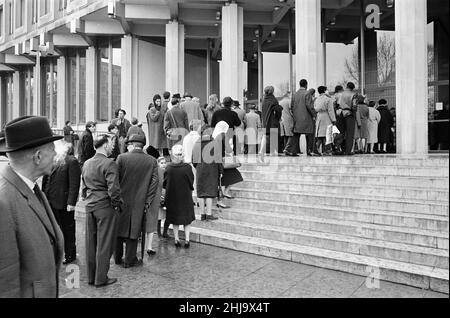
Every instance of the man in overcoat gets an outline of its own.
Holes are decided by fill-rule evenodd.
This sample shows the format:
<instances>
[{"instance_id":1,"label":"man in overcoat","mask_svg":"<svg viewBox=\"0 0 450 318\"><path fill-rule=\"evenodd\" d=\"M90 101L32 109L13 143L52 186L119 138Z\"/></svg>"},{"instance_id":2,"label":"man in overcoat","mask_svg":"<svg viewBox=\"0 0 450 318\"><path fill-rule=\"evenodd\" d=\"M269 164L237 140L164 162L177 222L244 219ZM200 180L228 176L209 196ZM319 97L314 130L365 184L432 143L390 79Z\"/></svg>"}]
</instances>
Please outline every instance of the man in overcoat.
<instances>
[{"instance_id":1,"label":"man in overcoat","mask_svg":"<svg viewBox=\"0 0 450 318\"><path fill-rule=\"evenodd\" d=\"M115 283L117 279L108 277L108 273L110 265L110 259L114 251L114 244L116 240L116 219L121 210L120 189L118 169L117 163L107 157L111 155L113 146L111 135L100 135L95 139L94 144L96 151L94 157L88 160L83 167L82 173L83 189L87 194L86 201L86 258L88 277L88 284L101 287Z\"/></svg>"},{"instance_id":2,"label":"man in overcoat","mask_svg":"<svg viewBox=\"0 0 450 318\"><path fill-rule=\"evenodd\" d=\"M314 103L311 95L307 93L308 82L304 78L300 82L300 88L294 95L291 102L291 110L294 120L294 127L293 136L289 138L285 151L286 156L297 156L300 152L299 141L302 134L306 134L307 148L307 152L309 156L313 156L314 134L315 127L314 120L315 116Z\"/></svg>"},{"instance_id":3,"label":"man in overcoat","mask_svg":"<svg viewBox=\"0 0 450 318\"><path fill-rule=\"evenodd\" d=\"M64 138L60 136L54 136L46 117L26 116L11 121L5 127L5 137L0 140L0 153L7 153L10 164L0 169L0 298L58 298L58 275L63 253L63 235L56 221L46 197L42 192L37 182L40 177L52 173L53 159L56 154L53 141Z\"/></svg>"},{"instance_id":4,"label":"man in overcoat","mask_svg":"<svg viewBox=\"0 0 450 318\"><path fill-rule=\"evenodd\" d=\"M126 268L141 265L142 261L137 258L137 249L138 239L142 231L144 211L150 207L152 202L155 198L159 180L157 160L143 152L143 148L146 143L145 137L138 135L132 135L128 140L128 148L129 152L119 156L117 160L118 165L121 191L121 195L123 202L123 209L118 221L118 226L117 241L115 255L115 260L116 264L122 264ZM124 242L126 246L124 262L122 260Z\"/></svg>"}]
</instances>

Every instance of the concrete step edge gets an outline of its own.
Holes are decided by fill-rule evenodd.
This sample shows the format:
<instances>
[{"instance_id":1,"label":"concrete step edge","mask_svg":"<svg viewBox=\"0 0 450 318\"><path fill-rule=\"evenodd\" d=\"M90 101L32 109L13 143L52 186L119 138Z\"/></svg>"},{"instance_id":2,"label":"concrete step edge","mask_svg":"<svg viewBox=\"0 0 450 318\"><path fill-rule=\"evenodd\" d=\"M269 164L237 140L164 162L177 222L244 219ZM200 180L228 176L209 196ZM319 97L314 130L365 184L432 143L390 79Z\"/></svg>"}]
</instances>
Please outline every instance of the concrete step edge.
<instances>
[{"instance_id":1,"label":"concrete step edge","mask_svg":"<svg viewBox=\"0 0 450 318\"><path fill-rule=\"evenodd\" d=\"M195 233L201 236L202 235L212 236L220 238L249 243L247 244L261 245L291 252L302 253L324 258L330 258L346 262L351 261L364 265L395 270L413 274L426 276L447 281L449 280L449 270L422 265L412 264L389 260L366 256L328 250L288 243L283 243L265 239L256 238L207 229L191 226L191 233Z\"/></svg>"},{"instance_id":2,"label":"concrete step edge","mask_svg":"<svg viewBox=\"0 0 450 318\"><path fill-rule=\"evenodd\" d=\"M387 241L376 239L371 239L351 236L347 235L305 230L296 229L267 225L255 224L241 221L237 221L225 219L220 219L212 223L225 224L244 227L245 228L251 228L257 230L267 230L297 235L309 236L321 239L333 240L345 242L362 245L406 251L414 253L425 254L432 256L445 257L449 258L449 250L439 249L408 244ZM196 226L202 227L203 223L200 221L196 221ZM196 219L200 219L200 215L198 215Z\"/></svg>"},{"instance_id":3,"label":"concrete step edge","mask_svg":"<svg viewBox=\"0 0 450 318\"><path fill-rule=\"evenodd\" d=\"M347 221L343 221L332 219L328 219L305 216L290 215L288 216L277 212L261 211L257 212L239 209L234 209L236 212L256 215L260 215L260 213L264 213L264 216L275 218L280 218L295 219L299 221L305 221L345 226L362 227L375 229L387 231L394 231L402 233L413 234L443 238L449 238L449 232L444 233L436 231L426 230L411 228L411 229L403 227L382 225L377 224L357 222Z\"/></svg>"},{"instance_id":4,"label":"concrete step edge","mask_svg":"<svg viewBox=\"0 0 450 318\"><path fill-rule=\"evenodd\" d=\"M347 195L328 194L326 195L314 193L298 191L289 191L289 193L277 190L272 190L250 189L240 187L237 185L233 186L231 191L237 192L238 191L245 192L278 194L285 195L293 195L313 197L319 198L330 199L343 199L363 201L374 201L386 203L397 203L404 204L421 205L425 205L445 207L449 207L449 201L441 201L437 203L435 201L425 200L396 199L375 197L367 198L363 198L355 196Z\"/></svg>"}]
</instances>

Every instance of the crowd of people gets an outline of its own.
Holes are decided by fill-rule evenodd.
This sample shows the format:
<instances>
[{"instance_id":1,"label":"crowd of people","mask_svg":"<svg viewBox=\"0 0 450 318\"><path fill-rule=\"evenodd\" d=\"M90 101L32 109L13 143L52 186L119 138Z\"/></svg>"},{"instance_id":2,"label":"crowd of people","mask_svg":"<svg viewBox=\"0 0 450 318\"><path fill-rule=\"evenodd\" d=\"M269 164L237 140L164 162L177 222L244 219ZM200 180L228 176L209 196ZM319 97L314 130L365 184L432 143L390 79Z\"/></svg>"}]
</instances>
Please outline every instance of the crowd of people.
<instances>
[{"instance_id":1,"label":"crowd of people","mask_svg":"<svg viewBox=\"0 0 450 318\"><path fill-rule=\"evenodd\" d=\"M354 84L348 83L347 88L337 87L332 97L324 86L309 90L307 80L301 80L299 90L291 96L287 94L279 101L274 95L274 87L265 87L261 112L251 103L244 110L238 101L226 96L221 103L216 95L211 95L207 104L201 106L198 99L189 94L172 94L155 95L149 106L146 118L148 126L147 134L143 131L141 122L137 118L127 119L125 110L119 108L106 133L96 133L97 122L88 121L80 137L74 132L69 120L64 128L64 136L54 135L46 118L33 116L20 117L6 124L0 138L0 154L9 157L9 165L0 172L0 224L3 241L0 245L0 296L53 297L58 295L58 270L60 262L67 265L76 261L75 208L79 199L84 200L86 213L85 247L88 283L100 287L115 283L118 279L108 277L111 256L117 265L127 268L142 265L145 251L149 257L157 253L153 245L156 234L161 240L169 239L168 228L172 224L175 248L190 248L190 226L196 218L194 207L198 207L201 222L218 220L212 209L215 200L218 208L229 208L222 198L232 199L231 186L242 181L237 155L254 155L262 163L266 154L274 155L298 156L300 152L300 136L306 135L308 156L385 152L392 139L394 120L384 100L378 101L378 107L356 92ZM179 233L180 226L184 227L184 241L182 245ZM138 241L141 240L141 256L138 257Z\"/></svg>"}]
</instances>

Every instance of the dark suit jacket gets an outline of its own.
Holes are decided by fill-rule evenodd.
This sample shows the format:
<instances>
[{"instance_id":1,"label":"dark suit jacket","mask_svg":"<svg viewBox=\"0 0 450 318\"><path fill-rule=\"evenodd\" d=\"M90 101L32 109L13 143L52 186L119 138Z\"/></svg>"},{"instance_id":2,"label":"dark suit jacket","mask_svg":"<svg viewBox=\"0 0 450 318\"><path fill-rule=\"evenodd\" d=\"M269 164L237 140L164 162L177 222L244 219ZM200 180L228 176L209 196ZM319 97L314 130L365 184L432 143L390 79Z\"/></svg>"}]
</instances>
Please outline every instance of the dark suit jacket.
<instances>
[{"instance_id":1,"label":"dark suit jacket","mask_svg":"<svg viewBox=\"0 0 450 318\"><path fill-rule=\"evenodd\" d=\"M75 206L77 201L79 192L81 171L78 160L73 156L68 155L65 160L65 164L55 167L50 176L45 176L43 180L42 190L45 193L50 204L53 209L63 210L67 209L67 205Z\"/></svg>"},{"instance_id":2,"label":"dark suit jacket","mask_svg":"<svg viewBox=\"0 0 450 318\"><path fill-rule=\"evenodd\" d=\"M211 122L211 127L215 127L219 121L225 121L229 126L229 128L233 130L241 125L241 121L239 118L238 114L232 110L228 108L224 107L213 114Z\"/></svg>"},{"instance_id":3,"label":"dark suit jacket","mask_svg":"<svg viewBox=\"0 0 450 318\"><path fill-rule=\"evenodd\" d=\"M118 157L117 162L119 169L121 196L123 201L122 212L118 218L118 236L126 238L137 239L141 233L141 229L144 209L147 203L149 208L155 198L159 180L157 160L140 150L134 150L131 152L122 154Z\"/></svg>"},{"instance_id":4,"label":"dark suit jacket","mask_svg":"<svg viewBox=\"0 0 450 318\"><path fill-rule=\"evenodd\" d=\"M93 141L93 137L91 131L87 130L85 130L82 135L79 143L78 158L80 163L82 164L91 158L95 155L95 151Z\"/></svg>"},{"instance_id":5,"label":"dark suit jacket","mask_svg":"<svg viewBox=\"0 0 450 318\"><path fill-rule=\"evenodd\" d=\"M98 209L102 209L110 207L120 207L120 189L118 169L116 162L108 158L102 154L97 154L85 163L82 170L83 189L87 190L86 205L86 212L92 212Z\"/></svg>"},{"instance_id":6,"label":"dark suit jacket","mask_svg":"<svg viewBox=\"0 0 450 318\"><path fill-rule=\"evenodd\" d=\"M43 206L35 194L12 169L9 165L0 170L0 297L53 298L58 296L58 277L63 251L63 235L53 215L51 208L46 199Z\"/></svg>"}]
</instances>

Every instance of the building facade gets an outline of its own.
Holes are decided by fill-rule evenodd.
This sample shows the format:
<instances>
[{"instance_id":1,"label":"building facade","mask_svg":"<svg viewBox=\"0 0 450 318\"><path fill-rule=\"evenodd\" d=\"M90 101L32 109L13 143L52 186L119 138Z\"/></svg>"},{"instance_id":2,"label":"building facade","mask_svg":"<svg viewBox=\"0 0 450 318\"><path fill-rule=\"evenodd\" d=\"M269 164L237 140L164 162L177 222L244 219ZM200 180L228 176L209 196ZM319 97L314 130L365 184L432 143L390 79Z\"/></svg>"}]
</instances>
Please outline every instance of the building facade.
<instances>
[{"instance_id":1,"label":"building facade","mask_svg":"<svg viewBox=\"0 0 450 318\"><path fill-rule=\"evenodd\" d=\"M448 47L449 5L447 0L246 0L239 1L148 0L0 0L0 125L20 115L47 115L54 128L63 128L65 120L71 120L80 130L90 119L99 122L101 129L112 119L117 108L124 108L130 116L143 120L153 96L164 92L179 93L189 92L207 104L207 96L214 93L222 97L229 96L242 102L246 99L260 100L263 89L263 52L278 52L288 54L290 63L289 90L295 90L300 78L307 78L311 88L330 83L330 69L335 53L330 44L356 45L354 60L350 57L344 80L353 80L370 99L385 98L396 111L397 125L397 151L402 154L423 155L432 150L448 150L448 96L449 74Z\"/></svg>"}]
</instances>

